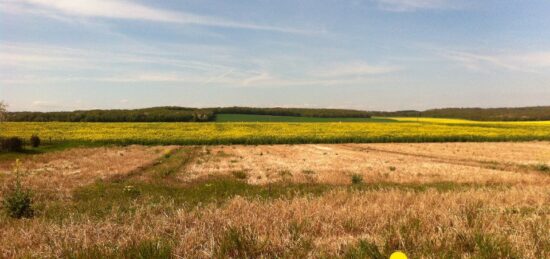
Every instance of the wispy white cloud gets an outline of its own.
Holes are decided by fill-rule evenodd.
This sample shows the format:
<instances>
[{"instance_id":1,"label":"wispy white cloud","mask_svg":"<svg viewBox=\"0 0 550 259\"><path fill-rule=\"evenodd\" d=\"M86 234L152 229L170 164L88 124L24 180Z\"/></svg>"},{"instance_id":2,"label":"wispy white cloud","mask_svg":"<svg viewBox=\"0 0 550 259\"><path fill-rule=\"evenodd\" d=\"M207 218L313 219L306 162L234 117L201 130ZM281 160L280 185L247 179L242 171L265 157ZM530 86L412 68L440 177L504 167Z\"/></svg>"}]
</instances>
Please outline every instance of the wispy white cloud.
<instances>
[{"instance_id":1,"label":"wispy white cloud","mask_svg":"<svg viewBox=\"0 0 550 259\"><path fill-rule=\"evenodd\" d=\"M402 12L406 12L419 10L450 9L456 9L462 7L465 1L463 0L374 0L382 9L390 11Z\"/></svg>"},{"instance_id":2,"label":"wispy white cloud","mask_svg":"<svg viewBox=\"0 0 550 259\"><path fill-rule=\"evenodd\" d=\"M380 82L386 80L387 78L375 76L396 72L400 70L396 68L368 66L357 67L357 63L351 63L349 64L341 63L333 66L336 70L332 71L326 70L326 67L321 67L313 68L310 72L306 71L300 76L295 76L291 77L283 75L279 75L268 71L263 71L255 74L240 81L240 83L235 85L237 87L280 87L303 86L339 86L362 85L367 85L374 82Z\"/></svg>"},{"instance_id":3,"label":"wispy white cloud","mask_svg":"<svg viewBox=\"0 0 550 259\"><path fill-rule=\"evenodd\" d=\"M40 109L46 109L50 110L55 109L59 109L64 108L63 106L58 103L54 101L50 101L36 100L37 101L33 101L31 105L33 108Z\"/></svg>"},{"instance_id":4,"label":"wispy white cloud","mask_svg":"<svg viewBox=\"0 0 550 259\"><path fill-rule=\"evenodd\" d=\"M31 44L10 43L0 42L0 66L12 68L21 68L41 70L65 69L69 70L94 69L104 70L106 65L159 65L188 70L198 71L227 70L231 68L219 63L208 62L209 57L203 54L197 55L202 59L194 59L186 56L182 56L181 53L207 53L214 56L226 56L229 50L218 46L205 46L183 45L176 48L171 46L166 49L144 49L137 46L130 46L126 45L126 51L114 46L107 49L87 49ZM186 51L179 51L183 49Z\"/></svg>"},{"instance_id":5,"label":"wispy white cloud","mask_svg":"<svg viewBox=\"0 0 550 259\"><path fill-rule=\"evenodd\" d=\"M56 14L56 13L48 10L37 8L32 8L28 6L21 2L13 0L0 0L0 12L3 13L22 14L31 15L42 16L68 23L74 22L74 20L65 16Z\"/></svg>"},{"instance_id":6,"label":"wispy white cloud","mask_svg":"<svg viewBox=\"0 0 550 259\"><path fill-rule=\"evenodd\" d=\"M187 82L197 84L206 84L223 83L225 79L233 69L233 64L225 58L227 49L222 48L203 46L199 48L192 45L187 46L187 50L195 50L186 52L176 51L186 46L170 47L166 49L143 49L136 46L127 46L127 50L123 52L116 48L98 49L84 49L32 44L26 44L4 43L0 42L0 82L9 85L24 84L29 85L49 82L96 81L117 83L128 82L156 82L160 83L181 82ZM196 54L189 55L186 53L196 53ZM239 74L238 70L235 74Z\"/></svg>"},{"instance_id":7,"label":"wispy white cloud","mask_svg":"<svg viewBox=\"0 0 550 259\"><path fill-rule=\"evenodd\" d=\"M242 80L241 84L244 86L250 86L260 84L269 83L273 84L274 82L278 80L273 76L269 74L271 73L266 72L262 72L262 73L251 76Z\"/></svg>"},{"instance_id":8,"label":"wispy white cloud","mask_svg":"<svg viewBox=\"0 0 550 259\"><path fill-rule=\"evenodd\" d=\"M79 79L99 82L120 83L145 83L166 84L174 84L183 86L187 85L196 86L208 84L230 88L273 88L303 86L342 86L368 84L374 82L380 82L385 79L365 77L355 78L339 78L325 77L321 78L313 77L289 77L268 72L255 73L248 71L242 71L237 75L222 77L203 75L186 75L175 73L165 73L161 72L157 73L141 74L120 74L107 77L83 78Z\"/></svg>"},{"instance_id":9,"label":"wispy white cloud","mask_svg":"<svg viewBox=\"0 0 550 259\"><path fill-rule=\"evenodd\" d=\"M127 0L0 0L0 5L3 11L36 14L61 19L65 16L70 17L78 17L93 18L93 17L114 19L141 20L157 22L200 25L205 26L259 30L287 33L305 34L318 33L321 31L306 30L244 22L234 21L220 17L200 15L187 12L166 10L147 6Z\"/></svg>"},{"instance_id":10,"label":"wispy white cloud","mask_svg":"<svg viewBox=\"0 0 550 259\"><path fill-rule=\"evenodd\" d=\"M534 73L538 73L547 72L550 68L550 51L546 52L532 52L508 54L479 53L460 51L444 51L440 54L446 58L459 64L471 70L480 71L486 71L490 69L503 69L511 71Z\"/></svg>"},{"instance_id":11,"label":"wispy white cloud","mask_svg":"<svg viewBox=\"0 0 550 259\"><path fill-rule=\"evenodd\" d=\"M226 56L238 56L239 54L226 49L214 47L210 49L204 46L196 57L179 56L173 48L156 51L149 49L145 50L129 46L127 52L119 53L113 49L95 50L68 48L44 45L0 43L0 82L7 85L27 85L83 82L94 83L129 84L150 83L156 85L200 86L205 85L228 87L281 87L315 85L322 86L355 85L366 84L375 80L380 80L379 76L399 71L400 67L385 65L373 65L363 61L351 61L326 64L312 62L306 63L300 62L299 70L285 71L269 65L289 63L285 57L281 60L271 57L258 63L258 56L254 60L241 58L235 59L225 59ZM221 59L207 57L204 53L211 53L220 52ZM176 45L176 49L183 48Z\"/></svg>"},{"instance_id":12,"label":"wispy white cloud","mask_svg":"<svg viewBox=\"0 0 550 259\"><path fill-rule=\"evenodd\" d=\"M327 77L339 78L344 77L360 77L378 75L391 73L400 70L400 68L396 66L372 65L362 61L352 61L349 62L334 64L318 70L314 72L318 76L326 78Z\"/></svg>"}]
</instances>

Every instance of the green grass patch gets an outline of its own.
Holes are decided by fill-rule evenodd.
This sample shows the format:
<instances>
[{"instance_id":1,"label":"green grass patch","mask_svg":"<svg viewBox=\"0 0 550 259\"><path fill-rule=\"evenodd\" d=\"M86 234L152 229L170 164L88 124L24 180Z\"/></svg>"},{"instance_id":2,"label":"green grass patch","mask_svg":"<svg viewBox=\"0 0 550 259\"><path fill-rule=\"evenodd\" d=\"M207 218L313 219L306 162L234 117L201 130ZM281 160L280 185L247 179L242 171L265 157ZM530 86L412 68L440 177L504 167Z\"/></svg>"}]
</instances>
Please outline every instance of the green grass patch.
<instances>
[{"instance_id":1,"label":"green grass patch","mask_svg":"<svg viewBox=\"0 0 550 259\"><path fill-rule=\"evenodd\" d=\"M228 200L237 196L253 199L270 200L280 198L290 199L294 197L308 195L317 196L332 190L345 190L357 192L362 192L397 189L405 191L422 192L433 189L442 192L467 190L474 188L507 188L503 185L462 184L446 182L419 184L379 183L367 183L351 185L337 185L302 183L298 184L286 182L271 184L263 186L251 185L241 180L233 178L215 178L185 185L179 185L162 181L144 182L135 180L107 181L100 181L94 184L77 189L73 195L73 200L67 203L59 202L40 207L44 210L45 217L53 219L63 219L70 215L86 215L96 218L102 218L114 213L121 214L132 213L141 205L157 205L170 204L176 208L184 207L191 209L208 204L222 204Z\"/></svg>"},{"instance_id":2,"label":"green grass patch","mask_svg":"<svg viewBox=\"0 0 550 259\"><path fill-rule=\"evenodd\" d=\"M242 180L244 180L248 178L248 174L244 171L233 171L232 174L235 178Z\"/></svg>"},{"instance_id":3,"label":"green grass patch","mask_svg":"<svg viewBox=\"0 0 550 259\"><path fill-rule=\"evenodd\" d=\"M181 148L169 153L164 154L156 163L154 166L144 171L144 173L148 173L158 178L163 179L169 178L180 172L182 170L194 159L197 153L197 148Z\"/></svg>"},{"instance_id":4,"label":"green grass patch","mask_svg":"<svg viewBox=\"0 0 550 259\"><path fill-rule=\"evenodd\" d=\"M133 244L121 249L95 246L88 248L81 248L70 245L62 252L61 258L74 259L94 259L98 258L127 259L139 259L144 258L156 259L173 258L172 246L166 242L162 241L158 241L146 240Z\"/></svg>"},{"instance_id":5,"label":"green grass patch","mask_svg":"<svg viewBox=\"0 0 550 259\"><path fill-rule=\"evenodd\" d=\"M375 191L388 189L396 189L406 191L420 192L424 192L430 190L435 190L440 192L444 192L463 191L471 189L483 189L481 188L500 189L509 188L510 185L498 183L492 184L466 183L460 183L444 181L442 182L420 183L399 183L387 182L365 183L361 183L355 184L349 187L351 190L358 191Z\"/></svg>"},{"instance_id":6,"label":"green grass patch","mask_svg":"<svg viewBox=\"0 0 550 259\"><path fill-rule=\"evenodd\" d=\"M89 148L93 147L110 146L107 144L101 143L85 142L81 142L69 141L67 142L57 142L53 144L48 144L35 148L29 147L25 147L22 151L18 152L0 152L0 161L7 161L19 159L23 159L30 156L49 153L62 151L73 148Z\"/></svg>"},{"instance_id":7,"label":"green grass patch","mask_svg":"<svg viewBox=\"0 0 550 259\"><path fill-rule=\"evenodd\" d=\"M243 227L241 228L230 228L226 230L222 237L219 241L215 253L215 258L259 258L265 255L267 243L266 241L262 241L258 239L258 236L251 232L249 229Z\"/></svg>"},{"instance_id":8,"label":"green grass patch","mask_svg":"<svg viewBox=\"0 0 550 259\"><path fill-rule=\"evenodd\" d=\"M46 207L45 215L50 218L63 218L71 214L83 214L98 218L104 217L115 212L124 213L132 213L138 205L149 204L159 204L170 203L180 207L184 206L190 209L205 204L216 203L220 204L236 196L263 199L274 199L284 197L288 198L301 195L319 195L333 188L327 185L295 184L276 184L265 186L250 185L236 179L218 178L181 186L177 186L160 181L156 182L144 182L132 180L110 182L102 181L76 190L73 195L73 201L68 204L51 205Z\"/></svg>"},{"instance_id":9,"label":"green grass patch","mask_svg":"<svg viewBox=\"0 0 550 259\"><path fill-rule=\"evenodd\" d=\"M388 258L393 253L397 251L403 251L412 258L462 258L466 257L471 258L511 258L522 258L513 247L507 239L501 236L479 233L461 233L442 244L432 243L418 243L415 238L418 231L416 223L412 222L410 225L390 230L390 236L386 239L381 247L365 240L360 240L356 243L345 248L341 256L330 256L330 258L361 259L367 258L378 259Z\"/></svg>"},{"instance_id":10,"label":"green grass patch","mask_svg":"<svg viewBox=\"0 0 550 259\"><path fill-rule=\"evenodd\" d=\"M543 163L539 164L538 164L534 166L535 169L541 172L546 173L550 173L550 166L546 164L541 164Z\"/></svg>"},{"instance_id":11,"label":"green grass patch","mask_svg":"<svg viewBox=\"0 0 550 259\"><path fill-rule=\"evenodd\" d=\"M355 174L351 176L351 180L352 184L356 185L358 184L362 184L363 182L363 176L358 174Z\"/></svg>"},{"instance_id":12,"label":"green grass patch","mask_svg":"<svg viewBox=\"0 0 550 259\"><path fill-rule=\"evenodd\" d=\"M474 237L477 253L480 258L516 258L522 258L514 249L508 240L502 237L497 237L486 234L478 233Z\"/></svg>"},{"instance_id":13,"label":"green grass patch","mask_svg":"<svg viewBox=\"0 0 550 259\"><path fill-rule=\"evenodd\" d=\"M350 259L362 259L366 258L377 259L384 259L389 257L384 255L379 251L379 249L376 245L364 240L360 240L355 246L351 246L346 249L344 254L341 258Z\"/></svg>"}]
</instances>

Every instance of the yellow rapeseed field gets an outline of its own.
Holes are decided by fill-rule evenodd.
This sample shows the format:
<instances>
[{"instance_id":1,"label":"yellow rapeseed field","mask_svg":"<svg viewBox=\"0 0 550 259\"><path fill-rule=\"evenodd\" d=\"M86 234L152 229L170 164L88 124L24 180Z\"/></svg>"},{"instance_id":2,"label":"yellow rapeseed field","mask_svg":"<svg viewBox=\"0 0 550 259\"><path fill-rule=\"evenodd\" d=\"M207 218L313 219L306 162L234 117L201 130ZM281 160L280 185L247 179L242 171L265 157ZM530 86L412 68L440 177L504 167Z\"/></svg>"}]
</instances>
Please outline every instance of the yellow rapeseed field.
<instances>
[{"instance_id":1,"label":"yellow rapeseed field","mask_svg":"<svg viewBox=\"0 0 550 259\"><path fill-rule=\"evenodd\" d=\"M398 122L388 123L363 123L359 122L335 123L267 123L263 122L227 123L76 123L54 122L43 123L19 122L8 122L0 125L0 137L6 137L17 136L27 138L34 134L38 135L45 141L59 142L63 141L93 143L134 144L254 144L309 143L414 142L480 141L505 141L550 140L550 122L477 122L462 120L417 118L397 118Z\"/></svg>"}]
</instances>

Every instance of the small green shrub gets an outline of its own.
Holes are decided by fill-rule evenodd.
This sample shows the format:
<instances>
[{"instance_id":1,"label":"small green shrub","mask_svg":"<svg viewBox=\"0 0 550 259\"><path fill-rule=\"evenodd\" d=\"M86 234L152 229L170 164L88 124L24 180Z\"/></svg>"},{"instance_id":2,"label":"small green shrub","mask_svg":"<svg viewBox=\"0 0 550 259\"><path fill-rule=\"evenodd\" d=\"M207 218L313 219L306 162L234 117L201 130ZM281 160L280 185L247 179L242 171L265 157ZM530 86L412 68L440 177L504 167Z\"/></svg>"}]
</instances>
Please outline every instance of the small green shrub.
<instances>
[{"instance_id":1,"label":"small green shrub","mask_svg":"<svg viewBox=\"0 0 550 259\"><path fill-rule=\"evenodd\" d=\"M28 218L33 217L34 213L32 206L32 200L31 195L29 190L25 189L22 185L20 180L19 167L19 161L17 161L14 170L16 177L15 186L11 191L7 193L2 203L3 207L6 212L10 217L19 219L22 218Z\"/></svg>"},{"instance_id":2,"label":"small green shrub","mask_svg":"<svg viewBox=\"0 0 550 259\"><path fill-rule=\"evenodd\" d=\"M364 240L361 240L356 246L350 247L347 249L345 251L343 258L350 259L359 259L366 258L379 259L383 259L388 258L382 254L377 246Z\"/></svg>"},{"instance_id":3,"label":"small green shrub","mask_svg":"<svg viewBox=\"0 0 550 259\"><path fill-rule=\"evenodd\" d=\"M127 185L126 187L125 185L123 192L129 196L135 198L139 196L140 196L141 193L139 189L132 185Z\"/></svg>"},{"instance_id":4,"label":"small green shrub","mask_svg":"<svg viewBox=\"0 0 550 259\"><path fill-rule=\"evenodd\" d=\"M305 221L300 222L293 220L289 223L288 229L290 236L290 241L289 245L285 249L285 253L280 257L285 258L308 258L309 253L314 249L314 243L312 237L305 234L308 228L309 224Z\"/></svg>"},{"instance_id":5,"label":"small green shrub","mask_svg":"<svg viewBox=\"0 0 550 259\"><path fill-rule=\"evenodd\" d=\"M16 137L10 137L12 138L7 138L2 140L1 146L1 150L9 152L18 152L22 151L23 147L23 142L20 138Z\"/></svg>"},{"instance_id":6,"label":"small green shrub","mask_svg":"<svg viewBox=\"0 0 550 259\"><path fill-rule=\"evenodd\" d=\"M283 170L279 172L279 176L283 178L289 178L293 176L294 175L290 172L292 171L287 170Z\"/></svg>"},{"instance_id":7,"label":"small green shrub","mask_svg":"<svg viewBox=\"0 0 550 259\"><path fill-rule=\"evenodd\" d=\"M163 259L174 258L172 245L167 242L161 240L157 241L149 240L131 243L129 246L119 249L110 249L97 245L91 247L85 248L72 244L67 244L61 253L60 258L82 259L103 258L119 258L123 259L130 258L142 259L146 258L157 259Z\"/></svg>"},{"instance_id":8,"label":"small green shrub","mask_svg":"<svg viewBox=\"0 0 550 259\"><path fill-rule=\"evenodd\" d=\"M306 169L301 171L303 172L302 173L307 175L311 175L316 173L312 170Z\"/></svg>"},{"instance_id":9,"label":"small green shrub","mask_svg":"<svg viewBox=\"0 0 550 259\"><path fill-rule=\"evenodd\" d=\"M122 251L120 255L115 257L122 258L173 258L172 251L173 250L172 246L167 243L159 241L144 241L139 243L131 245Z\"/></svg>"},{"instance_id":10,"label":"small green shrub","mask_svg":"<svg viewBox=\"0 0 550 259\"><path fill-rule=\"evenodd\" d=\"M550 166L549 166L546 164L539 164L535 166L536 170L543 172L550 172Z\"/></svg>"},{"instance_id":11,"label":"small green shrub","mask_svg":"<svg viewBox=\"0 0 550 259\"><path fill-rule=\"evenodd\" d=\"M248 229L244 227L240 228L231 227L224 234L220 241L218 248L216 250L216 258L259 258L262 254L264 248L266 244L259 241L257 236Z\"/></svg>"},{"instance_id":12,"label":"small green shrub","mask_svg":"<svg viewBox=\"0 0 550 259\"><path fill-rule=\"evenodd\" d=\"M232 173L234 177L237 177L235 178L243 180L248 178L248 174L246 172L242 171L233 171Z\"/></svg>"},{"instance_id":13,"label":"small green shrub","mask_svg":"<svg viewBox=\"0 0 550 259\"><path fill-rule=\"evenodd\" d=\"M31 146L34 148L36 148L40 146L41 144L41 140L37 135L33 135L30 139Z\"/></svg>"},{"instance_id":14,"label":"small green shrub","mask_svg":"<svg viewBox=\"0 0 550 259\"><path fill-rule=\"evenodd\" d=\"M363 176L359 174L355 174L351 176L351 180L352 184L356 185L364 183L363 182Z\"/></svg>"},{"instance_id":15,"label":"small green shrub","mask_svg":"<svg viewBox=\"0 0 550 259\"><path fill-rule=\"evenodd\" d=\"M34 212L32 208L32 201L31 196L29 191L25 189L19 184L17 184L14 190L7 194L3 202L3 206L9 216L13 218L29 218L33 216Z\"/></svg>"},{"instance_id":16,"label":"small green shrub","mask_svg":"<svg viewBox=\"0 0 550 259\"><path fill-rule=\"evenodd\" d=\"M497 237L489 235L479 234L479 233L475 235L475 241L478 252L480 258L490 258L488 259L496 258L494 259L501 258L521 258L515 250L508 240L503 237Z\"/></svg>"}]
</instances>

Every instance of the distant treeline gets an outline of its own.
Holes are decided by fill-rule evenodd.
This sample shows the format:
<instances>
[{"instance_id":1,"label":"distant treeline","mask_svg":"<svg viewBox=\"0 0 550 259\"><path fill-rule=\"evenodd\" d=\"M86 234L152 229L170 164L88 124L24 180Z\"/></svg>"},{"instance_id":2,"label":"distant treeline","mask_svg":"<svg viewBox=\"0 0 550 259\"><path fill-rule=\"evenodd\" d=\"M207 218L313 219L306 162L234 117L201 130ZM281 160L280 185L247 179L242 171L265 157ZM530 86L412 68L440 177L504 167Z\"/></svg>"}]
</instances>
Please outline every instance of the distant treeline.
<instances>
[{"instance_id":1,"label":"distant treeline","mask_svg":"<svg viewBox=\"0 0 550 259\"><path fill-rule=\"evenodd\" d=\"M51 121L68 122L195 122L214 121L216 114L238 114L309 117L332 118L368 118L372 116L385 117L421 117L456 118L483 121L525 121L550 120L550 106L543 107L503 108L457 108L435 109L423 111L416 111L412 110L391 112L371 112L355 110L335 109L276 108L225 107L203 109L179 107L160 107L130 110L95 110L64 112L12 112L7 115L8 121L47 122Z\"/></svg>"},{"instance_id":2,"label":"distant treeline","mask_svg":"<svg viewBox=\"0 0 550 259\"><path fill-rule=\"evenodd\" d=\"M455 118L482 121L533 121L550 120L550 106L540 106L538 107L503 108L454 108L434 109L423 111L414 111L410 110L406 111L388 112L371 112L372 116L397 117L424 117L447 118Z\"/></svg>"},{"instance_id":3,"label":"distant treeline","mask_svg":"<svg viewBox=\"0 0 550 259\"><path fill-rule=\"evenodd\" d=\"M192 108L172 107L159 107L155 108L128 110L95 110L64 112L12 112L7 114L7 121L20 122L26 121L29 122L49 122L53 121L64 122L181 122L208 121L212 120L214 116L212 111Z\"/></svg>"},{"instance_id":4,"label":"distant treeline","mask_svg":"<svg viewBox=\"0 0 550 259\"><path fill-rule=\"evenodd\" d=\"M342 109L317 109L295 108L261 108L239 107L224 107L222 108L209 108L216 114L240 114L261 115L284 116L310 117L333 118L370 118L371 116L370 112L365 111Z\"/></svg>"},{"instance_id":5,"label":"distant treeline","mask_svg":"<svg viewBox=\"0 0 550 259\"><path fill-rule=\"evenodd\" d=\"M65 122L196 122L213 121L216 114L246 114L265 115L288 116L319 117L327 118L336 117L363 118L369 118L370 114L365 111L334 109L311 109L289 108L258 108L236 107L199 109L195 108L173 107L157 107L153 108L129 110L96 110L65 112L14 112L8 113L7 120L15 122L48 122L52 121Z\"/></svg>"}]
</instances>

